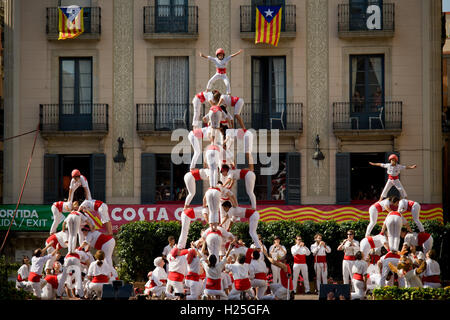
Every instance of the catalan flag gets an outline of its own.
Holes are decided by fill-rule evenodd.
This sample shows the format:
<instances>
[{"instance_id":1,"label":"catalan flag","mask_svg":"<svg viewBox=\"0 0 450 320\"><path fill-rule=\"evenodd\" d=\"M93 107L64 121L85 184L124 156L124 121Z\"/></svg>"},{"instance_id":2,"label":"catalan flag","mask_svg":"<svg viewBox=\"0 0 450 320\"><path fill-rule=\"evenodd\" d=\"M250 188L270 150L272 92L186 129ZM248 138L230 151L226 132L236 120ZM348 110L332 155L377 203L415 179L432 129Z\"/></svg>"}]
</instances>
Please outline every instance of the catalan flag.
<instances>
[{"instance_id":1,"label":"catalan flag","mask_svg":"<svg viewBox=\"0 0 450 320\"><path fill-rule=\"evenodd\" d=\"M103 224L98 216L94 214L87 210L84 211L87 213L94 223L94 226L96 230L101 229L103 225Z\"/></svg>"},{"instance_id":2,"label":"catalan flag","mask_svg":"<svg viewBox=\"0 0 450 320\"><path fill-rule=\"evenodd\" d=\"M257 6L256 9L255 44L260 43L267 43L277 47L281 30L282 10L282 6Z\"/></svg>"},{"instance_id":3,"label":"catalan flag","mask_svg":"<svg viewBox=\"0 0 450 320\"><path fill-rule=\"evenodd\" d=\"M75 6L62 7L58 7L59 21L59 36L58 40L73 39L81 35L84 31L83 14L83 8L73 5Z\"/></svg>"}]
</instances>

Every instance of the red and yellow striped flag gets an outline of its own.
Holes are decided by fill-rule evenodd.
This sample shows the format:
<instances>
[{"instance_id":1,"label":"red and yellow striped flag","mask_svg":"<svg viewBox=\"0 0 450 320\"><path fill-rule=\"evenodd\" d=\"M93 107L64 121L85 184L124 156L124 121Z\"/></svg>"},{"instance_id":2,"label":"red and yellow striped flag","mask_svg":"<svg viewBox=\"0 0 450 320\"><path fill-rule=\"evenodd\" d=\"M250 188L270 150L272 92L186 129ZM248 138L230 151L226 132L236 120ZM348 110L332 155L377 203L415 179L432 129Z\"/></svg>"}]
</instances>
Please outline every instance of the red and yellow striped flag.
<instances>
[{"instance_id":1,"label":"red and yellow striped flag","mask_svg":"<svg viewBox=\"0 0 450 320\"><path fill-rule=\"evenodd\" d=\"M281 30L282 10L281 6L257 6L256 11L255 40L255 44L260 43L267 43L277 47Z\"/></svg>"},{"instance_id":2,"label":"red and yellow striped flag","mask_svg":"<svg viewBox=\"0 0 450 320\"><path fill-rule=\"evenodd\" d=\"M59 21L59 26L58 28L59 32L59 36L58 40L73 39L81 35L84 31L83 12L83 8L76 6L71 6L67 7L58 7Z\"/></svg>"}]
</instances>

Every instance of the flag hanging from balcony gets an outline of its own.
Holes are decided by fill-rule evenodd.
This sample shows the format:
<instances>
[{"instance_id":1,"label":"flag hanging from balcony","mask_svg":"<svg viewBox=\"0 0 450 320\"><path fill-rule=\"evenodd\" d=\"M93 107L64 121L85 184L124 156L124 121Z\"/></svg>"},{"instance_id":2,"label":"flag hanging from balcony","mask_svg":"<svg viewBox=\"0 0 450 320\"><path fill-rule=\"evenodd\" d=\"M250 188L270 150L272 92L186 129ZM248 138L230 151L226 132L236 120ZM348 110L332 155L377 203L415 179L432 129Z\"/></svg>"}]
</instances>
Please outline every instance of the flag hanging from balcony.
<instances>
[{"instance_id":1,"label":"flag hanging from balcony","mask_svg":"<svg viewBox=\"0 0 450 320\"><path fill-rule=\"evenodd\" d=\"M282 10L281 6L257 6L256 9L255 44L260 43L267 43L277 47L281 30Z\"/></svg>"},{"instance_id":2,"label":"flag hanging from balcony","mask_svg":"<svg viewBox=\"0 0 450 320\"><path fill-rule=\"evenodd\" d=\"M62 7L58 7L59 22L59 26L58 28L59 32L59 36L58 40L73 39L81 35L84 31L83 14L83 8L73 5L74 6Z\"/></svg>"}]
</instances>

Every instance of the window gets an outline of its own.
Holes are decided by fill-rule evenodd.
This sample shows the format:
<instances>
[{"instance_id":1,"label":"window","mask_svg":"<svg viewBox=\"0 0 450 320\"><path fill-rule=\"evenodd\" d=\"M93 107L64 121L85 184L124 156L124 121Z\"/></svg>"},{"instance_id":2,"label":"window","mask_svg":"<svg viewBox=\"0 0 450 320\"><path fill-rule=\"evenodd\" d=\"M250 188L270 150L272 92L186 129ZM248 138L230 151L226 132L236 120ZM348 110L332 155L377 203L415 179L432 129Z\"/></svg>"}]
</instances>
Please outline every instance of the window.
<instances>
[{"instance_id":1,"label":"window","mask_svg":"<svg viewBox=\"0 0 450 320\"><path fill-rule=\"evenodd\" d=\"M359 121L359 128L364 129L371 128L377 128L376 125L380 125L380 123L374 123L374 127L369 122L369 117L378 117L380 112L384 113L383 109L384 105L384 55L350 55L350 109L351 117L357 117Z\"/></svg>"},{"instance_id":2,"label":"window","mask_svg":"<svg viewBox=\"0 0 450 320\"><path fill-rule=\"evenodd\" d=\"M187 128L189 116L189 61L188 57L180 56L182 57L155 57L155 101L156 111L155 109L156 119L155 123L156 130L173 130L177 128Z\"/></svg>"},{"instance_id":3,"label":"window","mask_svg":"<svg viewBox=\"0 0 450 320\"><path fill-rule=\"evenodd\" d=\"M350 20L349 24L350 30L355 31L364 30L368 30L367 23L368 18L372 15L367 13L368 6L373 5L377 5L380 9L380 15L382 12L382 8L383 0L349 0L350 10ZM383 24L382 22L381 26L382 29ZM382 21L382 16L380 20Z\"/></svg>"},{"instance_id":4,"label":"window","mask_svg":"<svg viewBox=\"0 0 450 320\"><path fill-rule=\"evenodd\" d=\"M60 88L59 92L60 106L60 130L92 130L92 101L93 97L92 88L92 58L60 58Z\"/></svg>"},{"instance_id":5,"label":"window","mask_svg":"<svg viewBox=\"0 0 450 320\"><path fill-rule=\"evenodd\" d=\"M188 8L188 4L187 0L156 0L156 32L165 33L187 32L188 28L188 16L187 12Z\"/></svg>"},{"instance_id":6,"label":"window","mask_svg":"<svg viewBox=\"0 0 450 320\"><path fill-rule=\"evenodd\" d=\"M186 197L187 192L183 178L185 173L189 171L189 166L184 164L176 165L172 163L170 154L156 154L156 193L155 197L156 201L184 201Z\"/></svg>"},{"instance_id":7,"label":"window","mask_svg":"<svg viewBox=\"0 0 450 320\"><path fill-rule=\"evenodd\" d=\"M286 59L284 56L278 57L272 57L267 56L263 57L252 57L252 127L256 129L262 128L279 129L284 129L286 122Z\"/></svg>"}]
</instances>

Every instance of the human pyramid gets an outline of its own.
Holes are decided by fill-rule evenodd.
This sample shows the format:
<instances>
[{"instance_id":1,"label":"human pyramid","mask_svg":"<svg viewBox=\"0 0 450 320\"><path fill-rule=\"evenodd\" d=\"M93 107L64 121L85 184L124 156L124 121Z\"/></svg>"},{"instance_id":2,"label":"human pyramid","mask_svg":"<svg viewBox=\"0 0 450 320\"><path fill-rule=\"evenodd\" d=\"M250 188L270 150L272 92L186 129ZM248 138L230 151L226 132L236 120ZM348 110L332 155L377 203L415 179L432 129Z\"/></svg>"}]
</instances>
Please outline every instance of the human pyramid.
<instances>
[{"instance_id":1,"label":"human pyramid","mask_svg":"<svg viewBox=\"0 0 450 320\"><path fill-rule=\"evenodd\" d=\"M287 259L287 251L277 236L268 252L256 231L260 216L257 210L254 188L256 179L252 155L253 134L246 129L240 116L244 103L242 98L231 96L225 65L242 50L226 58L223 49L217 49L215 58L201 54L216 64L217 72L208 82L206 90L197 94L193 99L194 112L192 124L193 128L188 137L194 151L188 172L183 176L188 192L181 217L181 231L177 242L171 237L161 256L154 259L154 269L149 272L144 294L153 299L256 299L260 300L279 299L293 299L301 272L306 293L310 293L307 256L313 255L317 290L328 281L327 255L332 250L323 240L321 234L316 234L310 249L306 247L300 235L296 235L296 244L290 249L293 259L292 269ZM101 297L103 285L118 279L112 258L115 245L107 204L92 198L86 178L76 168L72 173L68 202L57 201L51 206L54 220L44 248L35 250L31 263L26 259L18 272L17 287L32 291L38 298L53 299L65 293L83 298ZM348 237L336 249L344 252L342 267L343 282L352 286L352 299L363 299L367 289L394 283L392 273L397 275L400 286L440 287L439 264L434 260L433 239L420 222L420 204L406 199L407 195L399 179L400 170L417 167L399 165L397 155L391 155L388 163L369 163L386 169L389 177L380 199L369 208L370 223L361 242L354 240L354 230L347 231ZM230 231L232 223L241 219L248 219L250 236L254 244L248 247ZM244 180L245 188L251 204L250 208L240 206L232 190L237 180ZM199 239L186 245L191 222L198 219L207 223ZM197 179L209 183L201 206L193 207L190 203L195 196ZM380 234L370 235L382 211L388 212ZM244 150L247 168L238 169L234 149ZM211 89L214 81L222 79L227 87L226 95ZM75 191L80 186L84 188L86 200L80 204L72 199ZM402 213L411 212L420 233L414 233ZM63 267L57 260L60 248L68 248ZM399 190L402 198L386 197L393 185ZM201 105L208 102L211 108L201 117ZM63 212L70 212L64 221L62 231L55 232L63 219ZM202 151L204 155L203 168L196 168ZM271 263L272 283L268 279L269 270L264 257ZM97 231L103 223L107 233ZM242 128L234 128L234 117ZM94 258L90 252L90 247L97 250ZM400 238L405 238L400 251ZM390 206L398 206L396 212Z\"/></svg>"}]
</instances>

